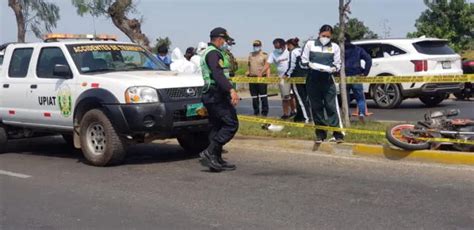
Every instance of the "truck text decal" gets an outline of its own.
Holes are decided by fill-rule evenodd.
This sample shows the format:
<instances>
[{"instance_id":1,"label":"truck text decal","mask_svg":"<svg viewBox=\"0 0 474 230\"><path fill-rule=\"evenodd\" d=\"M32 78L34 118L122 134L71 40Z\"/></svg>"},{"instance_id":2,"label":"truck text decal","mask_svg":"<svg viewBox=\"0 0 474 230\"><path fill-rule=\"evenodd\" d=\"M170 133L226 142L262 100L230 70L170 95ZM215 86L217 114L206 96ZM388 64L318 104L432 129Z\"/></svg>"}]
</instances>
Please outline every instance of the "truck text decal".
<instances>
[{"instance_id":1,"label":"truck text decal","mask_svg":"<svg viewBox=\"0 0 474 230\"><path fill-rule=\"evenodd\" d=\"M55 106L56 104L56 97L54 96L39 96L38 99L39 105L46 106Z\"/></svg>"},{"instance_id":2,"label":"truck text decal","mask_svg":"<svg viewBox=\"0 0 474 230\"><path fill-rule=\"evenodd\" d=\"M99 51L144 51L143 47L132 45L124 45L104 44L99 44L95 45L82 45L74 46L72 50L76 53L88 52Z\"/></svg>"}]
</instances>

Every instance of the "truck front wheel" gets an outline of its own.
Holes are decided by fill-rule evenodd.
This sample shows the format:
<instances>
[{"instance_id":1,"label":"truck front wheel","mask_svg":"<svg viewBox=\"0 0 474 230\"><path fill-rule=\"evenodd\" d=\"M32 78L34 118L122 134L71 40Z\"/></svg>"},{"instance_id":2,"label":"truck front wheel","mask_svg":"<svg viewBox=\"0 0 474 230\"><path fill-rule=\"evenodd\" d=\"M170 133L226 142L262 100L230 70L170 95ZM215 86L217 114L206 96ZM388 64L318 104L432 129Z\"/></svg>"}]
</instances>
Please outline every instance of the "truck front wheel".
<instances>
[{"instance_id":1,"label":"truck front wheel","mask_svg":"<svg viewBox=\"0 0 474 230\"><path fill-rule=\"evenodd\" d=\"M197 154L201 152L207 148L209 144L209 133L207 132L199 132L195 133L192 133L184 134L178 137L177 139L181 147L187 152L191 154Z\"/></svg>"},{"instance_id":2,"label":"truck front wheel","mask_svg":"<svg viewBox=\"0 0 474 230\"><path fill-rule=\"evenodd\" d=\"M80 125L80 138L82 150L85 157L93 166L108 166L122 163L126 154L126 146L117 133L109 119L101 109L94 109L89 111L84 115Z\"/></svg>"}]
</instances>

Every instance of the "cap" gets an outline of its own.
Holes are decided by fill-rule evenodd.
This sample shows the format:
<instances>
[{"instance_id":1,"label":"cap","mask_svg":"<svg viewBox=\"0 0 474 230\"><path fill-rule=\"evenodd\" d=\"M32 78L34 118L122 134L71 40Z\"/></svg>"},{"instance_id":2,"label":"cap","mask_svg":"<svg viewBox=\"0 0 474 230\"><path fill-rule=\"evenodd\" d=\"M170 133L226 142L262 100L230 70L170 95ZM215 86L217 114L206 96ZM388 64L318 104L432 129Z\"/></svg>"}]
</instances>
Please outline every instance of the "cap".
<instances>
[{"instance_id":1,"label":"cap","mask_svg":"<svg viewBox=\"0 0 474 230\"><path fill-rule=\"evenodd\" d=\"M256 40L253 42L253 46L262 46L262 42L260 40Z\"/></svg>"},{"instance_id":2,"label":"cap","mask_svg":"<svg viewBox=\"0 0 474 230\"><path fill-rule=\"evenodd\" d=\"M233 40L231 41L235 40L229 36L226 29L225 29L221 27L216 27L218 28L214 28L210 33L210 36L211 38L216 37L221 37L225 39L226 41L229 40Z\"/></svg>"},{"instance_id":3,"label":"cap","mask_svg":"<svg viewBox=\"0 0 474 230\"><path fill-rule=\"evenodd\" d=\"M232 38L230 38L225 41L229 44L227 45L231 45L231 46L236 44L234 39Z\"/></svg>"}]
</instances>

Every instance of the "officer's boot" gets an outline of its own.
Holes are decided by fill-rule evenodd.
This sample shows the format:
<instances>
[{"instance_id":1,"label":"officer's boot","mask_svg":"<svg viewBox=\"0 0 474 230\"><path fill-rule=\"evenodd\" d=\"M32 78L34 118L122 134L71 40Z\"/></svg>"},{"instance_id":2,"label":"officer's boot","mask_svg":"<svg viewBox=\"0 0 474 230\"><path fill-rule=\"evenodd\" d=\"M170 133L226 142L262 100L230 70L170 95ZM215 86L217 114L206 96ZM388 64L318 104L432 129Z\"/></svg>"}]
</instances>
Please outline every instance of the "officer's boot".
<instances>
[{"instance_id":1,"label":"officer's boot","mask_svg":"<svg viewBox=\"0 0 474 230\"><path fill-rule=\"evenodd\" d=\"M200 159L201 164L205 167L209 167L210 171L216 172L220 172L224 170L222 165L220 164L218 160L219 156L218 157L220 145L214 142L211 142L211 143L207 149L200 153L201 161Z\"/></svg>"},{"instance_id":2,"label":"officer's boot","mask_svg":"<svg viewBox=\"0 0 474 230\"><path fill-rule=\"evenodd\" d=\"M231 171L236 169L236 167L235 165L230 163L226 161L222 158L223 148L224 147L220 146L220 151L218 153L218 161L222 166L223 170Z\"/></svg>"}]
</instances>

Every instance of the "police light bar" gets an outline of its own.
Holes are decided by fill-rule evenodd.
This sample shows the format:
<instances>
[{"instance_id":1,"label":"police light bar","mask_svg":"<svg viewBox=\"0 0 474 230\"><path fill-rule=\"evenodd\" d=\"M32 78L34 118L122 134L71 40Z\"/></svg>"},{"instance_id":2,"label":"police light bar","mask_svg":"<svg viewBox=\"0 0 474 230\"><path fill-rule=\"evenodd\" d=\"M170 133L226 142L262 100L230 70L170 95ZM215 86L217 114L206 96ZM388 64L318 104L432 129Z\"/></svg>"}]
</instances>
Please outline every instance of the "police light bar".
<instances>
[{"instance_id":1,"label":"police light bar","mask_svg":"<svg viewBox=\"0 0 474 230\"><path fill-rule=\"evenodd\" d=\"M43 40L46 42L61 40L66 39L75 39L98 40L102 40L106 41L111 40L115 41L117 40L117 36L113 35L101 34L97 35L89 34L62 34L55 33L51 34L48 34L44 35Z\"/></svg>"}]
</instances>

